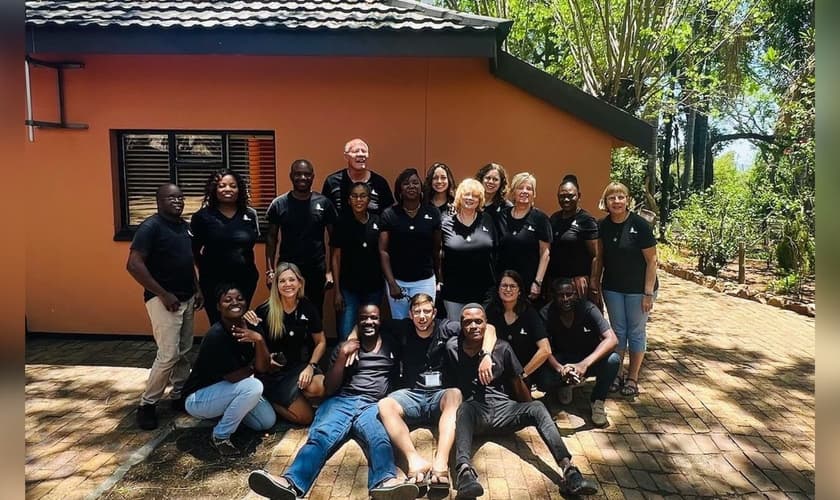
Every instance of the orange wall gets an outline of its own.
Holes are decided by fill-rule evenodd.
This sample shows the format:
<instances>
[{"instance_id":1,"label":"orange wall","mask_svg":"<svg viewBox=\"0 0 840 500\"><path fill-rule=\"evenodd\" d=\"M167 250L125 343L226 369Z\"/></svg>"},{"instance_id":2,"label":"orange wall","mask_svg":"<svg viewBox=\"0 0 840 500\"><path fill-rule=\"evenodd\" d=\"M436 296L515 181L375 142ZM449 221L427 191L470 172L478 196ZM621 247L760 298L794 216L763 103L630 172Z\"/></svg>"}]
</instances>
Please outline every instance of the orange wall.
<instances>
[{"instance_id":1,"label":"orange wall","mask_svg":"<svg viewBox=\"0 0 840 500\"><path fill-rule=\"evenodd\" d=\"M85 69L65 71L65 97L67 121L89 123L89 131L37 129L35 142L25 144L25 167L38 184L28 188L33 200L25 209L28 225L26 254L27 316L31 332L150 333L140 288L124 270L129 243L113 242L115 205L109 133L111 129L168 129L275 130L279 194L289 189L287 167L295 158L309 158L316 167L316 190L326 175L342 166L342 147L347 139L359 135L371 143L371 167L391 180L405 166L425 167L437 160L451 164L459 180L490 160L504 164L510 173L527 170L538 177L538 205L549 213L557 209L554 194L558 181L567 171L579 174L585 208L592 210L598 193L608 180L612 137L490 75L485 60L404 58L400 59L185 56L62 56L63 60L84 61ZM56 120L55 72L38 67L32 71L35 120ZM206 316L201 312L195 329L199 334L207 328ZM262 267L263 246L258 245L258 264ZM265 298L262 289L256 300Z\"/></svg>"}]
</instances>

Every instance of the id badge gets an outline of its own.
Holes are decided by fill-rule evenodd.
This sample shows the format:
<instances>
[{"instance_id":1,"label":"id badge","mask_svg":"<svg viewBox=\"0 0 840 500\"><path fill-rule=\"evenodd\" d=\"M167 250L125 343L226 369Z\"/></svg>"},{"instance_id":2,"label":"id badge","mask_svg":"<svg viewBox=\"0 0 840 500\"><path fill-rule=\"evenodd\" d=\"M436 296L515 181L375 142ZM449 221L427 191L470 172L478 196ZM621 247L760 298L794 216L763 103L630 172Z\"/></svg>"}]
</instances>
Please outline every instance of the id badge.
<instances>
[{"instance_id":1,"label":"id badge","mask_svg":"<svg viewBox=\"0 0 840 500\"><path fill-rule=\"evenodd\" d=\"M424 387L427 388L438 388L442 386L441 372L437 371L428 371L420 374L420 378Z\"/></svg>"}]
</instances>

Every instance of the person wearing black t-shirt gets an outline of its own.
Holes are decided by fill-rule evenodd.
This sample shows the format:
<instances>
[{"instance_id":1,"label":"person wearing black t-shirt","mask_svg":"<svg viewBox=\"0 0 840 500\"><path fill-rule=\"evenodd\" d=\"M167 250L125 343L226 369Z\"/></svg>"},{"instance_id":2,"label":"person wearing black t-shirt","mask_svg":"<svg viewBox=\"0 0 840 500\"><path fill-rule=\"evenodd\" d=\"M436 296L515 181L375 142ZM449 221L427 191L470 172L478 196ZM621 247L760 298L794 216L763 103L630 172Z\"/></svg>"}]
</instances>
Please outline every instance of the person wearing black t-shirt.
<instances>
[{"instance_id":1,"label":"person wearing black t-shirt","mask_svg":"<svg viewBox=\"0 0 840 500\"><path fill-rule=\"evenodd\" d=\"M265 373L269 369L270 357L263 335L258 326L248 325L243 318L248 306L243 293L234 286L222 284L217 288L216 304L220 314L220 321L214 324L203 338L193 369L184 387L185 409L190 415L205 419L220 418L211 435L211 445L223 456L238 455L239 451L231 442L230 437L242 423L258 432L269 429L276 423L276 415L270 403L262 397L263 385L253 374Z\"/></svg>"},{"instance_id":2,"label":"person wearing black t-shirt","mask_svg":"<svg viewBox=\"0 0 840 500\"><path fill-rule=\"evenodd\" d=\"M361 305L370 303L380 304L383 297L383 276L378 245L381 223L378 216L368 211L370 200L370 186L363 182L356 182L351 188L348 201L351 212L346 211L340 215L330 242L332 246L332 267L336 288L334 297L337 314L337 333L340 341L346 340L355 322Z\"/></svg>"},{"instance_id":3,"label":"person wearing black t-shirt","mask_svg":"<svg viewBox=\"0 0 840 500\"><path fill-rule=\"evenodd\" d=\"M449 166L441 162L436 162L428 169L424 183L424 199L440 211L442 217L448 215L453 207L455 186L454 176Z\"/></svg>"},{"instance_id":4,"label":"person wearing black t-shirt","mask_svg":"<svg viewBox=\"0 0 840 500\"><path fill-rule=\"evenodd\" d=\"M377 305L364 305L360 311L357 324L359 339L349 339L335 348L325 383L326 393L333 396L325 400L317 411L306 442L299 450L292 463L282 476L276 477L263 470L253 471L249 476L249 486L256 493L274 499L293 499L306 495L326 461L351 437L357 440L369 461L368 486L372 498L414 499L420 489L414 484L407 483L395 465L392 446L384 427L378 417L377 401L385 396L399 375L400 355L399 343L386 333L380 335L380 311ZM347 366L348 357L357 355L351 366Z\"/></svg>"},{"instance_id":5,"label":"person wearing black t-shirt","mask_svg":"<svg viewBox=\"0 0 840 500\"><path fill-rule=\"evenodd\" d=\"M144 289L144 301L150 319L157 352L136 415L138 427L145 430L155 429L158 425L156 406L168 384L172 384L170 395L174 409L183 409L182 387L189 374L190 364L186 356L192 347L193 337L194 310L202 307L203 297L198 286L193 265L193 256L188 224L181 218L184 206L183 192L175 184L164 184L156 190L157 213L146 219L138 228L131 245L126 267L128 272Z\"/></svg>"},{"instance_id":6,"label":"person wearing black t-shirt","mask_svg":"<svg viewBox=\"0 0 840 500\"><path fill-rule=\"evenodd\" d=\"M558 278L571 278L576 286L579 297L584 298L590 297L589 282L592 272L593 263L597 257L598 224L594 217L578 206L580 194L576 175L566 175L558 188L557 197L560 210L551 215L550 222L553 234L549 265L546 277L549 284ZM600 294L596 294L592 299L596 304L601 304Z\"/></svg>"},{"instance_id":7,"label":"person wearing black t-shirt","mask_svg":"<svg viewBox=\"0 0 840 500\"><path fill-rule=\"evenodd\" d=\"M344 147L344 157L347 163L347 167L331 174L324 180L321 192L331 200L339 213L349 212L347 201L351 187L355 182L364 182L370 186L370 200L369 211L374 214L379 215L394 203L394 197L386 179L375 172L367 168L367 162L369 158L369 147L362 139L356 138L347 142Z\"/></svg>"},{"instance_id":8,"label":"person wearing black t-shirt","mask_svg":"<svg viewBox=\"0 0 840 500\"><path fill-rule=\"evenodd\" d=\"M461 391L464 400L457 412L457 433L455 445L456 483L458 498L473 498L483 495L484 491L470 462L474 434L501 429L514 431L530 425L536 426L539 434L560 467L563 480L560 489L571 494L586 495L597 493L597 489L591 481L584 479L571 461L571 455L566 447L552 418L545 406L540 401L530 401L530 396L522 378L522 368L509 343L500 338L490 353L481 351L487 324L484 308L478 304L466 304L461 315L461 335L450 339L446 346L446 363L447 385L457 386ZM492 362L492 382L486 385L482 384L475 375L479 362L488 355ZM514 401L506 392L506 384L514 391L523 402Z\"/></svg>"},{"instance_id":9,"label":"person wearing black t-shirt","mask_svg":"<svg viewBox=\"0 0 840 500\"><path fill-rule=\"evenodd\" d=\"M190 222L190 230L192 237L193 253L199 273L199 282L204 296L212 297L219 283L232 283L237 285L249 303L253 297L259 277L259 273L254 261L254 247L260 232L257 212L247 204L249 198L246 184L238 173L231 170L223 170L211 174L205 187L205 194L201 209L192 215ZM219 320L219 313L215 308L215 304L208 304L206 311L211 325Z\"/></svg>"},{"instance_id":10,"label":"person wearing black t-shirt","mask_svg":"<svg viewBox=\"0 0 840 500\"><path fill-rule=\"evenodd\" d=\"M620 183L612 182L606 188L598 205L610 214L599 223L599 251L591 282L592 289L602 293L611 324L618 339L616 351L623 360L624 352L629 349L629 368L626 377L618 376L610 387L611 392L621 391L624 396L635 397L639 394L638 379L646 348L646 323L654 302L658 284L656 274L657 262L656 241L649 223L640 216L630 211L632 202L627 187Z\"/></svg>"},{"instance_id":11,"label":"person wearing black t-shirt","mask_svg":"<svg viewBox=\"0 0 840 500\"><path fill-rule=\"evenodd\" d=\"M547 382L543 390L560 387L560 403L565 404L571 403L573 386L590 376L596 376L596 381L591 396L591 414L593 423L600 428L608 425L606 410L604 406L610 384L617 375L621 359L617 353L613 352L618 342L615 334L596 306L589 301L579 299L576 286L570 278L557 278L551 285L552 301L539 312L545 323L552 346L552 353L548 359Z\"/></svg>"},{"instance_id":12,"label":"person wearing black t-shirt","mask_svg":"<svg viewBox=\"0 0 840 500\"><path fill-rule=\"evenodd\" d=\"M536 194L536 177L524 171L514 176L511 182L511 199L514 206L502 212L500 223L498 270L514 270L518 272L527 288L523 292L532 301L539 299L550 256L550 248L552 241L551 225L547 216L534 205Z\"/></svg>"},{"instance_id":13,"label":"person wearing black t-shirt","mask_svg":"<svg viewBox=\"0 0 840 500\"><path fill-rule=\"evenodd\" d=\"M493 287L495 279L494 268L496 237L496 226L490 215L480 209L484 206L484 190L481 184L473 179L466 179L458 185L453 205L455 214L443 217L441 229L443 255L442 270L443 283L441 287L447 317L454 320L460 315L460 311L467 302L484 302Z\"/></svg>"},{"instance_id":14,"label":"person wearing black t-shirt","mask_svg":"<svg viewBox=\"0 0 840 500\"><path fill-rule=\"evenodd\" d=\"M313 409L310 401L324 395L324 379L318 365L326 349L326 339L323 331L322 320L315 307L303 294L304 280L299 269L294 264L281 262L276 269L275 280L270 288L268 301L245 315L249 323L262 325L269 351L272 356L271 368L261 378L265 386L264 395L272 404L280 417L299 425L309 425L313 417Z\"/></svg>"},{"instance_id":15,"label":"person wearing black t-shirt","mask_svg":"<svg viewBox=\"0 0 840 500\"><path fill-rule=\"evenodd\" d=\"M513 204L506 198L508 191L508 184L506 171L502 165L495 163L488 163L479 169L474 178L482 184L484 188L484 195L485 203L483 207L483 211L491 216L498 229L504 210L510 208Z\"/></svg>"},{"instance_id":16,"label":"person wearing black t-shirt","mask_svg":"<svg viewBox=\"0 0 840 500\"><path fill-rule=\"evenodd\" d=\"M406 456L408 467L408 478L418 483L429 482L432 488L449 490L448 465L449 455L454 441L456 412L461 400L461 392L454 388L444 389L442 372L446 342L460 333L460 324L456 321L437 319L433 300L429 295L421 293L412 297L410 304L410 319L394 321L392 327L396 337L402 343L403 387L379 402L380 417L395 447ZM406 423L419 424L430 424L437 420L439 437L434 458L431 464L418 453L413 444ZM490 383L491 368L490 359L485 359L478 371L479 378L485 383ZM484 341L484 350L491 351L496 341L495 331L488 331Z\"/></svg>"},{"instance_id":17,"label":"person wearing black t-shirt","mask_svg":"<svg viewBox=\"0 0 840 500\"><path fill-rule=\"evenodd\" d=\"M277 262L290 262L296 264L302 272L306 282L305 294L317 308L319 315L323 315L323 303L325 290L333 286L333 278L330 269L330 260L326 253L325 232L331 234L337 218L335 208L330 200L321 194L311 190L314 177L314 168L308 160L296 160L291 164L290 173L293 189L273 200L267 211L269 229L266 240L266 258L268 282L272 282Z\"/></svg>"},{"instance_id":18,"label":"person wearing black t-shirt","mask_svg":"<svg viewBox=\"0 0 840 500\"><path fill-rule=\"evenodd\" d=\"M397 192L397 204L386 210L381 217L382 226L379 241L379 249L383 273L385 277L391 314L392 319L403 319L408 317L408 303L410 298L418 293L425 293L435 298L440 275L441 221L439 210L424 202L422 195L423 185L416 169L408 168L399 174L395 182L395 192Z\"/></svg>"},{"instance_id":19,"label":"person wearing black t-shirt","mask_svg":"<svg viewBox=\"0 0 840 500\"><path fill-rule=\"evenodd\" d=\"M551 348L544 325L537 310L523 297L523 281L516 271L506 270L502 274L495 294L487 306L487 321L496 328L500 338L507 341L511 346L519 362L525 361L524 371L526 384L529 388L535 384L539 385L544 377L545 361L551 356Z\"/></svg>"}]
</instances>

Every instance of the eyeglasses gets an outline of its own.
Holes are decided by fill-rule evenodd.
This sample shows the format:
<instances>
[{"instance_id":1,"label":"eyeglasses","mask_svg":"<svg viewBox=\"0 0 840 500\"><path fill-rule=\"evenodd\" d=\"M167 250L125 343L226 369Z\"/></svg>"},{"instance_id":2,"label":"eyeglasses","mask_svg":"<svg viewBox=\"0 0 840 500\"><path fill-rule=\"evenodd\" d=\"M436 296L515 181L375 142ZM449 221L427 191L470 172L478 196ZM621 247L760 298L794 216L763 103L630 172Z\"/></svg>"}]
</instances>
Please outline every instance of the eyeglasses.
<instances>
[{"instance_id":1,"label":"eyeglasses","mask_svg":"<svg viewBox=\"0 0 840 500\"><path fill-rule=\"evenodd\" d=\"M515 290L519 288L519 286L515 284L510 284L504 283L506 284L500 284L499 288L502 289L511 290Z\"/></svg>"}]
</instances>

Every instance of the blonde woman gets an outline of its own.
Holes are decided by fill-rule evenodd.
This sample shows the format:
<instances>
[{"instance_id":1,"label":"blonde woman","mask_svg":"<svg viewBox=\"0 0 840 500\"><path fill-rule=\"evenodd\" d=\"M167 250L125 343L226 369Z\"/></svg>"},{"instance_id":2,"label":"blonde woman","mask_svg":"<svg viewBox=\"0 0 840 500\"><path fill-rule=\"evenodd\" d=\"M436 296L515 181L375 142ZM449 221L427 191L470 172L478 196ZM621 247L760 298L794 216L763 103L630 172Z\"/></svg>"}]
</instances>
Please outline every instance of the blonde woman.
<instances>
[{"instance_id":1,"label":"blonde woman","mask_svg":"<svg viewBox=\"0 0 840 500\"><path fill-rule=\"evenodd\" d=\"M533 301L540 296L550 257L550 248L552 241L552 230L548 216L534 206L537 193L537 185L536 178L528 172L522 172L514 176L510 184L509 199L514 204L511 208L504 210L500 219L500 228L498 270L514 270L521 276L527 297Z\"/></svg>"},{"instance_id":2,"label":"blonde woman","mask_svg":"<svg viewBox=\"0 0 840 500\"><path fill-rule=\"evenodd\" d=\"M639 394L638 379L646 348L646 323L654 302L658 285L656 273L657 262L656 241L651 228L646 220L631 211L632 203L628 188L621 183L611 182L604 191L598 206L609 214L599 224L599 250L590 285L593 292L600 292L603 296L611 325L618 339L616 351L623 361L624 351L630 349L630 361L627 376L618 376L610 387L611 392L621 391L624 396L634 397Z\"/></svg>"},{"instance_id":3,"label":"blonde woman","mask_svg":"<svg viewBox=\"0 0 840 500\"><path fill-rule=\"evenodd\" d=\"M308 425L313 420L314 411L308 399L323 397L325 378L317 366L326 350L326 342L321 319L314 304L304 297L305 282L300 270L295 264L281 261L276 268L268 301L246 314L245 319L252 324L261 324L271 357L271 367L267 374L261 377L264 385L264 397L271 403L280 417L295 424Z\"/></svg>"},{"instance_id":4,"label":"blonde woman","mask_svg":"<svg viewBox=\"0 0 840 500\"><path fill-rule=\"evenodd\" d=\"M474 179L465 179L458 186L454 196L453 207L455 213L444 217L442 223L442 291L447 317L453 320L459 320L461 310L465 304L473 302L483 303L494 284L494 256L497 238L496 228L491 215L482 210L484 206L484 189L481 183Z\"/></svg>"}]
</instances>

